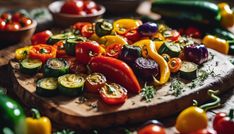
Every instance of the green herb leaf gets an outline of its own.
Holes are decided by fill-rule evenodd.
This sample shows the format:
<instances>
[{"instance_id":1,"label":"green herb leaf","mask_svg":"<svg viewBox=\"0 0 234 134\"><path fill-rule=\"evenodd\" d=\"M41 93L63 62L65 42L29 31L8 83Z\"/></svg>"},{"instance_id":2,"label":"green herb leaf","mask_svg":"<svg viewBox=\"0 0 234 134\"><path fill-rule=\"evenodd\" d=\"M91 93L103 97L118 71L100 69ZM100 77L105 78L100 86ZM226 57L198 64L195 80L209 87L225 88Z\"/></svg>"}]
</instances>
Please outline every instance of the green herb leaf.
<instances>
[{"instance_id":1,"label":"green herb leaf","mask_svg":"<svg viewBox=\"0 0 234 134\"><path fill-rule=\"evenodd\" d=\"M124 129L125 134L132 134L132 132L130 130L126 129Z\"/></svg>"},{"instance_id":2,"label":"green herb leaf","mask_svg":"<svg viewBox=\"0 0 234 134\"><path fill-rule=\"evenodd\" d=\"M171 84L170 87L170 91L172 91L172 94L177 97L180 95L181 95L183 87L184 87L184 83L183 83L180 81L176 79L174 79Z\"/></svg>"},{"instance_id":3,"label":"green herb leaf","mask_svg":"<svg viewBox=\"0 0 234 134\"><path fill-rule=\"evenodd\" d=\"M154 86L147 86L147 84L145 84L144 88L142 90L142 95L141 93L142 97L142 100L145 100L148 104L148 102L152 102L151 101L154 97L154 96L156 93L156 88L155 90Z\"/></svg>"},{"instance_id":4,"label":"green herb leaf","mask_svg":"<svg viewBox=\"0 0 234 134\"><path fill-rule=\"evenodd\" d=\"M54 134L76 134L76 132L68 129L63 129L63 130L52 133Z\"/></svg>"}]
</instances>

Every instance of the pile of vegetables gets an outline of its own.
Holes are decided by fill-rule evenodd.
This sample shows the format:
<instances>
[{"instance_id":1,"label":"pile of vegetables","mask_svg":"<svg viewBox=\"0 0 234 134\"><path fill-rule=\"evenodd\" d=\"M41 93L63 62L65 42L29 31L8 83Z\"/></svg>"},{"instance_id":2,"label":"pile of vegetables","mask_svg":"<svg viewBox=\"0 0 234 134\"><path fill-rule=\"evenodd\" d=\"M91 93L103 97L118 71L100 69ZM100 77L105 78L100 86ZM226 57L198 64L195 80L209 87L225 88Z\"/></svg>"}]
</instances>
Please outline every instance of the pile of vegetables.
<instances>
[{"instance_id":1,"label":"pile of vegetables","mask_svg":"<svg viewBox=\"0 0 234 134\"><path fill-rule=\"evenodd\" d=\"M15 53L15 57L19 62L21 72L28 75L34 75L39 72L43 73L44 78L37 81L36 88L36 94L43 96L54 96L58 94L69 96L77 96L84 92L99 93L103 101L108 104L121 104L125 102L129 93L133 93L137 94L143 91L139 81L150 82L155 86L163 85L168 82L171 74L178 74L181 78L189 81L197 77L197 71L198 67L208 60L208 50L202 43L196 43L193 39L180 36L179 32L170 28L163 24L149 22L143 23L139 20L133 19L120 19L113 22L101 18L94 23L84 22L79 22L73 25L69 31L58 34L53 34L48 30L37 33L32 37L31 41L32 45L17 49Z\"/></svg>"}]
</instances>

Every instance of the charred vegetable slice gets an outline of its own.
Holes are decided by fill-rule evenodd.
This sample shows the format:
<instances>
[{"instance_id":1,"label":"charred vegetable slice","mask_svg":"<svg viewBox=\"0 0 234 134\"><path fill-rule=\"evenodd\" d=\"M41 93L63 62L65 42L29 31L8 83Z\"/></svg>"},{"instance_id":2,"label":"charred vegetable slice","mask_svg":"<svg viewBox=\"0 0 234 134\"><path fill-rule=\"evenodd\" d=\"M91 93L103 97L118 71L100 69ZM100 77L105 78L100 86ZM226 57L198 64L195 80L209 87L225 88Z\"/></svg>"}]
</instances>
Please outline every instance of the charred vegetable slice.
<instances>
[{"instance_id":1,"label":"charred vegetable slice","mask_svg":"<svg viewBox=\"0 0 234 134\"><path fill-rule=\"evenodd\" d=\"M157 76L159 73L159 67L158 65L154 60L141 57L140 57L136 59L135 62L134 66L135 68L136 73L141 77L142 77L147 80L152 80L152 76L157 77Z\"/></svg>"},{"instance_id":2,"label":"charred vegetable slice","mask_svg":"<svg viewBox=\"0 0 234 134\"><path fill-rule=\"evenodd\" d=\"M141 51L140 47L127 45L124 45L121 52L119 56L119 59L123 60L125 62L129 65L135 64L134 63L134 62L137 58L141 56Z\"/></svg>"},{"instance_id":3,"label":"charred vegetable slice","mask_svg":"<svg viewBox=\"0 0 234 134\"><path fill-rule=\"evenodd\" d=\"M44 78L37 81L36 88L36 93L39 95L47 97L56 95L57 93L57 91L58 83L56 78L48 77L50 78Z\"/></svg>"},{"instance_id":4,"label":"charred vegetable slice","mask_svg":"<svg viewBox=\"0 0 234 134\"><path fill-rule=\"evenodd\" d=\"M62 58L50 58L52 59L48 59L45 66L44 71L45 76L50 77L57 77L65 74L69 72L69 66L66 60Z\"/></svg>"},{"instance_id":5,"label":"charred vegetable slice","mask_svg":"<svg viewBox=\"0 0 234 134\"><path fill-rule=\"evenodd\" d=\"M183 61L180 69L180 77L187 80L191 80L197 78L197 74L198 66L197 64L191 62Z\"/></svg>"},{"instance_id":6,"label":"charred vegetable slice","mask_svg":"<svg viewBox=\"0 0 234 134\"><path fill-rule=\"evenodd\" d=\"M99 73L95 73L88 75L86 78L85 85L85 89L90 92L97 93L98 93L99 90L104 86L105 86L106 80L106 78L103 74Z\"/></svg>"},{"instance_id":7,"label":"charred vegetable slice","mask_svg":"<svg viewBox=\"0 0 234 134\"><path fill-rule=\"evenodd\" d=\"M77 38L69 39L67 40L64 46L67 54L70 55L74 56L75 54L75 46L76 46L78 42L83 42L87 39L83 37L75 37Z\"/></svg>"},{"instance_id":8,"label":"charred vegetable slice","mask_svg":"<svg viewBox=\"0 0 234 134\"><path fill-rule=\"evenodd\" d=\"M174 73L178 72L180 70L182 62L180 58L171 58L168 63L168 65L170 69L171 72Z\"/></svg>"},{"instance_id":9,"label":"charred vegetable slice","mask_svg":"<svg viewBox=\"0 0 234 134\"><path fill-rule=\"evenodd\" d=\"M171 57L178 57L181 51L180 45L177 43L169 42L165 42L159 49L158 51L160 55L164 53L169 55Z\"/></svg>"},{"instance_id":10,"label":"charred vegetable slice","mask_svg":"<svg viewBox=\"0 0 234 134\"><path fill-rule=\"evenodd\" d=\"M82 76L78 74L65 74L65 75L58 77L58 89L60 93L66 96L76 96L82 93L83 91L84 84L85 82L85 78Z\"/></svg>"},{"instance_id":11,"label":"charred vegetable slice","mask_svg":"<svg viewBox=\"0 0 234 134\"><path fill-rule=\"evenodd\" d=\"M38 59L25 59L21 62L20 63L20 71L25 74L32 75L37 73L40 69L42 65L42 62Z\"/></svg>"},{"instance_id":12,"label":"charred vegetable slice","mask_svg":"<svg viewBox=\"0 0 234 134\"><path fill-rule=\"evenodd\" d=\"M110 83L112 84L105 84L105 86L101 88L99 92L101 97L103 101L107 104L113 105L122 104L126 101L127 97L127 90L123 87L121 85L114 83Z\"/></svg>"},{"instance_id":13,"label":"charred vegetable slice","mask_svg":"<svg viewBox=\"0 0 234 134\"><path fill-rule=\"evenodd\" d=\"M107 35L109 35L111 32L113 28L113 27L112 23L109 22L103 19L99 19L95 24L95 30L96 34L100 37Z\"/></svg>"},{"instance_id":14,"label":"charred vegetable slice","mask_svg":"<svg viewBox=\"0 0 234 134\"><path fill-rule=\"evenodd\" d=\"M47 44L53 45L54 44L58 42L58 41L70 39L71 38L75 38L74 34L69 32L67 33L61 34L57 34L52 36L47 40Z\"/></svg>"}]
</instances>

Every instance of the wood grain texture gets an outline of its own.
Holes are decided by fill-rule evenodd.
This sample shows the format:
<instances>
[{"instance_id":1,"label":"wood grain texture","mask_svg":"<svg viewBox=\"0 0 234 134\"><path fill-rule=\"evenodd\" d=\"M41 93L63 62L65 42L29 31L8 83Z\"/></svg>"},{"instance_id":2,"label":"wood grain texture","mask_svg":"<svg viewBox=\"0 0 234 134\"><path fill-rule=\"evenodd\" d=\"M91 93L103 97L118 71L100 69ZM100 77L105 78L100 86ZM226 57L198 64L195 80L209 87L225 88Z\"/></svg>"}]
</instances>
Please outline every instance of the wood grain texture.
<instances>
[{"instance_id":1,"label":"wood grain texture","mask_svg":"<svg viewBox=\"0 0 234 134\"><path fill-rule=\"evenodd\" d=\"M62 125L63 124L75 129L80 128L86 129L95 128L100 128L144 121L153 118L163 118L181 111L192 104L192 100L195 99L199 101L199 103L203 103L209 99L207 95L207 90L212 88L213 89L219 89L221 93L224 92L234 86L233 80L234 76L234 68L227 58L227 57L213 50L209 50L214 56L214 58L206 63L202 69L207 70L209 68L213 69L216 74L220 74L217 78L210 77L204 81L204 85L199 86L193 89L188 88L184 88L185 91L178 97L176 97L169 93L169 89L170 83L169 83L158 89L157 93L152 102L148 103L140 100L142 99L141 95L130 95L128 100L123 105L119 106L109 106L105 104L100 100L98 96L93 95L85 93L84 95L88 100L84 103L79 104L79 97L75 98L71 98L60 96L49 98L41 97L35 94L35 81L42 76L38 73L35 77L31 77L20 73L18 69L19 67L18 62L11 61L10 64L12 70L11 77L14 84L14 90L17 95L26 105L39 107L43 113L48 116L57 123ZM92 108L89 106L93 104L98 106L96 108Z\"/></svg>"}]
</instances>

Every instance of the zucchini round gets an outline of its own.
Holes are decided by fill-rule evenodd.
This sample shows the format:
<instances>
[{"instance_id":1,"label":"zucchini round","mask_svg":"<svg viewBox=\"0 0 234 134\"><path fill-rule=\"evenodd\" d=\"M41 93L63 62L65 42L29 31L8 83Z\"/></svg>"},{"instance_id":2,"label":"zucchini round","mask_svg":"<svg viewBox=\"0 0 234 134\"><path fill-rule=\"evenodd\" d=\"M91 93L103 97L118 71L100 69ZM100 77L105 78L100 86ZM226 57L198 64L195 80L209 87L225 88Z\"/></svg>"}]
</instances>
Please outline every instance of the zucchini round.
<instances>
[{"instance_id":1,"label":"zucchini round","mask_svg":"<svg viewBox=\"0 0 234 134\"><path fill-rule=\"evenodd\" d=\"M178 57L181 51L180 45L177 43L169 42L165 42L159 49L158 51L160 55L164 54L164 53L169 55L169 56L173 58L174 57Z\"/></svg>"},{"instance_id":2,"label":"zucchini round","mask_svg":"<svg viewBox=\"0 0 234 134\"><path fill-rule=\"evenodd\" d=\"M36 92L38 95L48 97L56 95L58 93L57 89L58 85L57 79L52 77L48 77L50 78L44 78L37 81L36 88Z\"/></svg>"},{"instance_id":3,"label":"zucchini round","mask_svg":"<svg viewBox=\"0 0 234 134\"><path fill-rule=\"evenodd\" d=\"M53 45L54 44L58 42L58 41L65 40L72 38L75 38L75 35L73 33L69 32L67 33L61 34L57 34L52 36L47 40L47 44Z\"/></svg>"},{"instance_id":4,"label":"zucchini round","mask_svg":"<svg viewBox=\"0 0 234 134\"><path fill-rule=\"evenodd\" d=\"M44 71L45 76L48 77L57 77L68 73L69 71L69 65L67 61L65 59L61 58L50 58L52 59L48 59L45 66Z\"/></svg>"},{"instance_id":5,"label":"zucchini round","mask_svg":"<svg viewBox=\"0 0 234 134\"><path fill-rule=\"evenodd\" d=\"M187 80L191 80L197 78L197 75L198 65L194 63L186 61L183 61L180 69L180 77Z\"/></svg>"},{"instance_id":6,"label":"zucchini round","mask_svg":"<svg viewBox=\"0 0 234 134\"><path fill-rule=\"evenodd\" d=\"M62 95L69 96L76 96L82 93L83 91L84 84L85 82L85 78L82 76L78 74L68 74L58 77L58 87L59 91Z\"/></svg>"},{"instance_id":7,"label":"zucchini round","mask_svg":"<svg viewBox=\"0 0 234 134\"><path fill-rule=\"evenodd\" d=\"M75 56L75 47L78 42L83 42L87 39L83 37L75 37L77 38L69 39L68 39L64 45L66 52L68 55Z\"/></svg>"},{"instance_id":8,"label":"zucchini round","mask_svg":"<svg viewBox=\"0 0 234 134\"><path fill-rule=\"evenodd\" d=\"M25 74L32 75L36 74L41 68L42 64L42 62L38 59L25 59L21 62L20 63L20 71Z\"/></svg>"}]
</instances>

